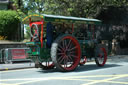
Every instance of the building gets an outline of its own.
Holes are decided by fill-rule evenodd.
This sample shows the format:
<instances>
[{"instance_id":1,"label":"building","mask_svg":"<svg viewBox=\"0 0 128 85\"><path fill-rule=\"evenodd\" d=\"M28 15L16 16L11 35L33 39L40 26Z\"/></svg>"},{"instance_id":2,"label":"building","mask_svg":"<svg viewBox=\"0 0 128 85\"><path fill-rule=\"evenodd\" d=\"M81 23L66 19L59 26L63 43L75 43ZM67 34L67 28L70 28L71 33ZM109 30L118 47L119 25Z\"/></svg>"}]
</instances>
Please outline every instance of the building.
<instances>
[{"instance_id":1,"label":"building","mask_svg":"<svg viewBox=\"0 0 128 85\"><path fill-rule=\"evenodd\" d=\"M10 0L0 0L0 10L7 10L8 9L9 1Z\"/></svg>"}]
</instances>

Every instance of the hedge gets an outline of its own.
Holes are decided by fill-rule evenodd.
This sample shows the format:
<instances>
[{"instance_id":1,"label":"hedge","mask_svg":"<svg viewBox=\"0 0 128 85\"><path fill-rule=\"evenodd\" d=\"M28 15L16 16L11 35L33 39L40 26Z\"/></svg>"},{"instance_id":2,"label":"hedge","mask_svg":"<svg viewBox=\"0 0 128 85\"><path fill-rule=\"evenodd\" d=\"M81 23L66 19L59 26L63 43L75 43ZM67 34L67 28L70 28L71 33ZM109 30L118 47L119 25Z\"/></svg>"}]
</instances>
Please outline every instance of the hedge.
<instances>
[{"instance_id":1,"label":"hedge","mask_svg":"<svg viewBox=\"0 0 128 85\"><path fill-rule=\"evenodd\" d=\"M3 10L1 10L0 13L0 36L4 36L5 37L6 36L8 40L12 40L15 35L17 34L18 30L18 25L20 22L19 16L18 15L16 11L8 10L9 11Z\"/></svg>"}]
</instances>

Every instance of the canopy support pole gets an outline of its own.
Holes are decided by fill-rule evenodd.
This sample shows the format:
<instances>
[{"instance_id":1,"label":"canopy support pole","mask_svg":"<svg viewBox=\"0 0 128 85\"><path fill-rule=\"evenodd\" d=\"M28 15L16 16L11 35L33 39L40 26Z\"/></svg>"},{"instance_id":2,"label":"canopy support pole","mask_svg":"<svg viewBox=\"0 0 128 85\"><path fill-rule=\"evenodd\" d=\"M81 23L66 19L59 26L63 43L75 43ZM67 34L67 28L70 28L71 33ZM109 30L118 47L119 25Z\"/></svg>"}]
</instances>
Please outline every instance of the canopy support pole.
<instances>
[{"instance_id":1,"label":"canopy support pole","mask_svg":"<svg viewBox=\"0 0 128 85\"><path fill-rule=\"evenodd\" d=\"M72 34L74 31L74 24L72 22Z\"/></svg>"}]
</instances>

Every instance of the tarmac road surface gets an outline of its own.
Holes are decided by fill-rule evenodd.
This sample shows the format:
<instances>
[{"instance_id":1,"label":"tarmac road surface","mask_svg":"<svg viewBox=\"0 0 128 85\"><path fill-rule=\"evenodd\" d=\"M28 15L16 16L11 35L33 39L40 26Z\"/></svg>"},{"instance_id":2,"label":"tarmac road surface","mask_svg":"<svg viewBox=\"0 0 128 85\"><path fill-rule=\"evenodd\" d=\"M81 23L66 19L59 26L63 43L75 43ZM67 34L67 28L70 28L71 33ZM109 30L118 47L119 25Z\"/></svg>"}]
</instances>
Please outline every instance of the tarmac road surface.
<instances>
[{"instance_id":1,"label":"tarmac road surface","mask_svg":"<svg viewBox=\"0 0 128 85\"><path fill-rule=\"evenodd\" d=\"M0 71L0 85L128 85L128 58L120 57L122 58L114 59L110 59L105 66L101 68L96 66L95 62L90 62L84 65L85 66L78 67L75 71L69 72L60 72L55 69L51 70L47 70L47 71L40 69L33 68L25 69L12 70L4 71Z\"/></svg>"}]
</instances>

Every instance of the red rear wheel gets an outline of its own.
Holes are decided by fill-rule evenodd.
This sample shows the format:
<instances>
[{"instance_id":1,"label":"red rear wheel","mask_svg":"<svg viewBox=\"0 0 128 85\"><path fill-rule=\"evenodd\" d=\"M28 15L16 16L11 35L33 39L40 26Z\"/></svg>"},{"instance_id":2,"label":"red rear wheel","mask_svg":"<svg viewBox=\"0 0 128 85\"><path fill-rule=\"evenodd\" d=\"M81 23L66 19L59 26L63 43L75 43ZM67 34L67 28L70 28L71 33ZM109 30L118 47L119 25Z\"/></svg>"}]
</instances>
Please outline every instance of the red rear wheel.
<instances>
[{"instance_id":1,"label":"red rear wheel","mask_svg":"<svg viewBox=\"0 0 128 85\"><path fill-rule=\"evenodd\" d=\"M52 59L54 63L57 68L58 69L62 71L71 71L75 69L78 65L80 60L81 53L80 46L78 42L73 36L69 35L64 35L64 36L57 38L57 39L52 45L51 53Z\"/></svg>"},{"instance_id":2,"label":"red rear wheel","mask_svg":"<svg viewBox=\"0 0 128 85\"><path fill-rule=\"evenodd\" d=\"M95 57L95 61L98 66L104 66L107 60L107 53L105 48L103 47L101 47L98 49L97 49L96 53L97 52Z\"/></svg>"}]
</instances>

